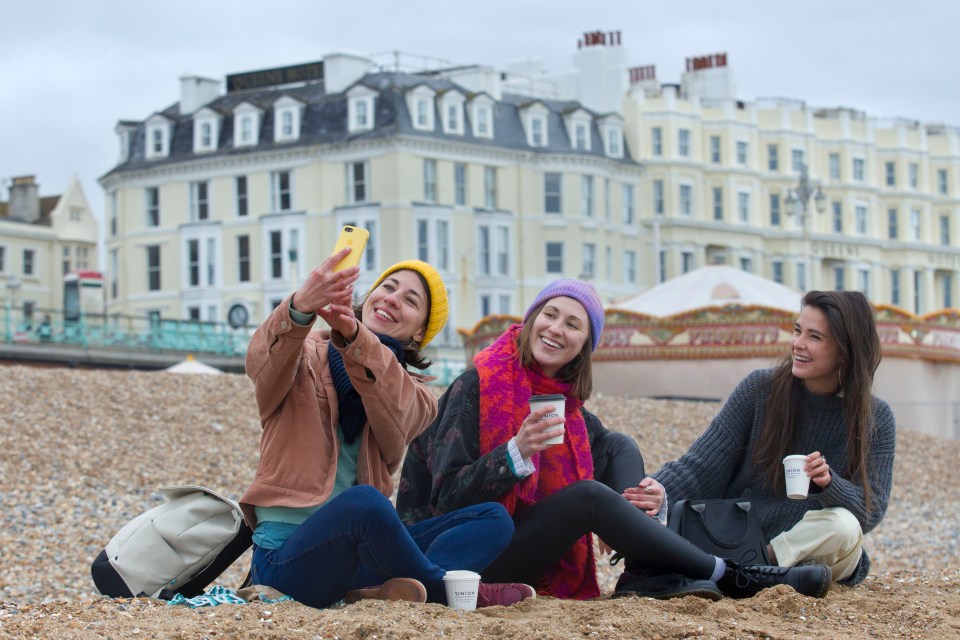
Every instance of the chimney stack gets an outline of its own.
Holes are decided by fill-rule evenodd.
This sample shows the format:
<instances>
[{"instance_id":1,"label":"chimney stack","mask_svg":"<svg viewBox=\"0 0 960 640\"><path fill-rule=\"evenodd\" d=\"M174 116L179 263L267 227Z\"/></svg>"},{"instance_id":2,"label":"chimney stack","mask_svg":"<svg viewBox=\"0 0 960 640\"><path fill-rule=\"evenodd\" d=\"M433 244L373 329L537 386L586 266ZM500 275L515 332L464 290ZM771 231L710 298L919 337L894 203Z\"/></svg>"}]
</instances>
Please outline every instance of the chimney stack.
<instances>
[{"instance_id":1,"label":"chimney stack","mask_svg":"<svg viewBox=\"0 0 960 640\"><path fill-rule=\"evenodd\" d=\"M10 218L32 223L38 222L40 217L40 210L39 187L33 175L13 177L10 189L10 196L8 206L8 213Z\"/></svg>"}]
</instances>

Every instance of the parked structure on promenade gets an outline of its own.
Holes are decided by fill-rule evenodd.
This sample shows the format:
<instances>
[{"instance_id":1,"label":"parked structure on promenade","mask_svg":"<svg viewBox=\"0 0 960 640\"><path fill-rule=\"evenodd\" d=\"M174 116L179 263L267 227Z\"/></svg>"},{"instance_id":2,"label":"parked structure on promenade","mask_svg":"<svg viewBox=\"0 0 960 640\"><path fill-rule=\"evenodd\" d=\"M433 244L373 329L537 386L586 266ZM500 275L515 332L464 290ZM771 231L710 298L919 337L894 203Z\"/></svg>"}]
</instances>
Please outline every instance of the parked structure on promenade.
<instances>
[{"instance_id":1,"label":"parked structure on promenade","mask_svg":"<svg viewBox=\"0 0 960 640\"><path fill-rule=\"evenodd\" d=\"M330 54L320 62L230 75L225 81L183 76L179 100L142 121L119 122L119 163L100 180L107 196L107 306L111 313L257 324L331 250L339 226L351 223L371 229L360 289L390 262L413 256L436 264L450 288L451 322L431 347L433 358L464 360L457 328L470 327L489 314L513 314L549 280L563 275L593 280L607 303L623 299L702 265L724 263L797 288L859 288L874 300L921 313L955 305L960 267L960 137L956 128L905 121L882 122L850 109L814 109L795 99L740 101L724 54L690 58L680 84L660 84L653 66L629 67L619 32L585 34L573 56L573 70L548 74L537 61L522 61L500 71L484 66L432 65L417 70L348 53ZM786 202L803 166L821 195L797 211Z\"/></svg>"}]
</instances>

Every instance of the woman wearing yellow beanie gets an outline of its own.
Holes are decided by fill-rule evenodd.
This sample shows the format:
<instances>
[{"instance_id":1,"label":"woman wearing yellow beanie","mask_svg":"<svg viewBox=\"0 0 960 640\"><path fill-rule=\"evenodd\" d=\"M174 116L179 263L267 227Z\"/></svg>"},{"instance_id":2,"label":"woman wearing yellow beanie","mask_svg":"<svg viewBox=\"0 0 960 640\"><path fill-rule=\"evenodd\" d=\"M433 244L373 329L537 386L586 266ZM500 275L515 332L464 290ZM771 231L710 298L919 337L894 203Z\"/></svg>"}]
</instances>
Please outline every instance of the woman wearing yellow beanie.
<instances>
[{"instance_id":1,"label":"woman wearing yellow beanie","mask_svg":"<svg viewBox=\"0 0 960 640\"><path fill-rule=\"evenodd\" d=\"M443 279L431 265L420 261L402 261L385 270L358 306L350 306L359 268L332 269L350 250L344 248L309 273L300 288L278 306L255 332L247 352L246 372L253 379L263 432L256 475L240 501L248 524L254 529L253 582L273 587L312 607L326 607L342 599L382 598L446 603L443 575L448 568L481 571L507 546L514 531L511 518L499 504L486 503L435 519L425 526L404 527L388 497L393 493L393 479L409 443L427 427L437 414L437 400L422 374L407 369L429 367L420 352L444 326L449 310ZM522 592L525 585L484 585L478 604L505 604L503 597L484 603L484 595ZM329 331L311 331L317 315L329 325Z\"/></svg>"}]
</instances>

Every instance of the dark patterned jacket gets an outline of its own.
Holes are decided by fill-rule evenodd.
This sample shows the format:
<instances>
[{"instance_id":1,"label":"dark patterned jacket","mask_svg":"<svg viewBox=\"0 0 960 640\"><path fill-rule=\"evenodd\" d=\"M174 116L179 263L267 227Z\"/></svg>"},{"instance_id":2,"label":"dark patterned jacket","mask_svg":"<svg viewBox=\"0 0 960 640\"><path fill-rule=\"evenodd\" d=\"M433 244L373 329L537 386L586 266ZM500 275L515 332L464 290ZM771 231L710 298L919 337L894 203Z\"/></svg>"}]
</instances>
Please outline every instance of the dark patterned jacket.
<instances>
[{"instance_id":1,"label":"dark patterned jacket","mask_svg":"<svg viewBox=\"0 0 960 640\"><path fill-rule=\"evenodd\" d=\"M404 461L397 497L397 509L403 522L409 524L482 502L496 501L523 479L514 474L509 463L506 442L482 457L479 452L480 390L478 371L471 369L460 375L440 398L437 419L409 447ZM600 441L612 433L603 426L598 417L581 408L594 457L594 478L603 479L610 457L598 454Z\"/></svg>"}]
</instances>

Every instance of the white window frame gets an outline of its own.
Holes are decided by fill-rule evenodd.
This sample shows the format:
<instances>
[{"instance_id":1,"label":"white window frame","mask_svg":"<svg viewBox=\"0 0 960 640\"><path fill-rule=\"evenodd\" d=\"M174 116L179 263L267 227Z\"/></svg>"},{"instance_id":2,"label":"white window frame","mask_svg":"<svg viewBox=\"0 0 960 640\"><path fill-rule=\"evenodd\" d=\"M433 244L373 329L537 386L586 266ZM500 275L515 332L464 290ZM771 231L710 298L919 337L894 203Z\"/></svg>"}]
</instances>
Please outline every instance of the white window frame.
<instances>
[{"instance_id":1,"label":"white window frame","mask_svg":"<svg viewBox=\"0 0 960 640\"><path fill-rule=\"evenodd\" d=\"M369 202L370 198L370 166L368 161L354 161L345 163L346 202L350 204L355 204ZM357 166L362 167L362 181L358 183L355 171ZM358 185L364 192L358 197L357 191Z\"/></svg>"},{"instance_id":2,"label":"white window frame","mask_svg":"<svg viewBox=\"0 0 960 640\"><path fill-rule=\"evenodd\" d=\"M147 160L168 157L170 149L170 133L171 125L169 120L165 116L156 115L147 120L146 127L146 151L145 156Z\"/></svg>"},{"instance_id":3,"label":"white window frame","mask_svg":"<svg viewBox=\"0 0 960 640\"><path fill-rule=\"evenodd\" d=\"M910 188L915 190L919 188L919 163L914 162L910 162L908 165L908 179Z\"/></svg>"},{"instance_id":4,"label":"white window frame","mask_svg":"<svg viewBox=\"0 0 960 640\"><path fill-rule=\"evenodd\" d=\"M608 157L620 159L624 157L623 127L618 124L605 124L603 127L604 133L605 153Z\"/></svg>"},{"instance_id":5,"label":"white window frame","mask_svg":"<svg viewBox=\"0 0 960 640\"><path fill-rule=\"evenodd\" d=\"M414 227L416 231L414 239L413 255L418 259L428 263L438 270L442 275L450 272L453 266L452 258L453 254L453 221L448 211L435 211L426 213L418 212L414 219Z\"/></svg>"},{"instance_id":6,"label":"white window frame","mask_svg":"<svg viewBox=\"0 0 960 640\"><path fill-rule=\"evenodd\" d=\"M622 184L621 193L621 200L622 220L624 225L631 226L635 225L637 220L636 215L636 189L634 184Z\"/></svg>"},{"instance_id":7,"label":"white window frame","mask_svg":"<svg viewBox=\"0 0 960 640\"><path fill-rule=\"evenodd\" d=\"M278 171L272 171L270 175L271 197L271 211L275 213L285 213L294 210L294 197L295 193L294 184L294 172L291 170L280 170ZM286 176L287 184L286 191L282 190L281 180L283 176ZM285 198L287 201L285 207L283 201Z\"/></svg>"},{"instance_id":8,"label":"white window frame","mask_svg":"<svg viewBox=\"0 0 960 640\"><path fill-rule=\"evenodd\" d=\"M300 136L301 118L303 105L300 101L285 95L274 103L274 142L285 142L298 140Z\"/></svg>"},{"instance_id":9,"label":"white window frame","mask_svg":"<svg viewBox=\"0 0 960 640\"><path fill-rule=\"evenodd\" d=\"M592 219L595 215L595 203L596 199L595 190L595 181L594 176L585 174L581 176L580 213L581 217Z\"/></svg>"},{"instance_id":10,"label":"white window frame","mask_svg":"<svg viewBox=\"0 0 960 640\"><path fill-rule=\"evenodd\" d=\"M190 201L190 222L203 222L211 219L210 186L210 182L206 180L190 181L189 191Z\"/></svg>"},{"instance_id":11,"label":"white window frame","mask_svg":"<svg viewBox=\"0 0 960 640\"><path fill-rule=\"evenodd\" d=\"M458 162L453 164L454 180L454 201L456 206L466 206L468 195L467 191L468 169L466 163Z\"/></svg>"},{"instance_id":12,"label":"white window frame","mask_svg":"<svg viewBox=\"0 0 960 640\"><path fill-rule=\"evenodd\" d=\"M677 132L677 155L684 158L690 157L692 152L691 145L692 136L690 128L679 128Z\"/></svg>"},{"instance_id":13,"label":"white window frame","mask_svg":"<svg viewBox=\"0 0 960 640\"><path fill-rule=\"evenodd\" d=\"M424 201L428 203L436 203L438 195L437 174L437 160L433 158L425 158L423 161L423 193Z\"/></svg>"},{"instance_id":14,"label":"white window frame","mask_svg":"<svg viewBox=\"0 0 960 640\"><path fill-rule=\"evenodd\" d=\"M596 250L597 248L595 243L588 242L582 244L582 268L580 278L585 279L593 279L596 275Z\"/></svg>"},{"instance_id":15,"label":"white window frame","mask_svg":"<svg viewBox=\"0 0 960 640\"><path fill-rule=\"evenodd\" d=\"M236 107L233 111L234 117L234 124L233 143L235 147L244 147L255 146L259 143L260 125L262 118L262 110L259 108L247 102L243 102ZM245 128L247 123L249 123L249 128Z\"/></svg>"},{"instance_id":16,"label":"white window frame","mask_svg":"<svg viewBox=\"0 0 960 640\"><path fill-rule=\"evenodd\" d=\"M488 209L497 209L498 203L498 171L496 166L484 166L484 206Z\"/></svg>"},{"instance_id":17,"label":"white window frame","mask_svg":"<svg viewBox=\"0 0 960 640\"><path fill-rule=\"evenodd\" d=\"M579 108L563 116L571 149L583 151L589 151L591 148L591 135L592 115L584 109Z\"/></svg>"},{"instance_id":18,"label":"white window frame","mask_svg":"<svg viewBox=\"0 0 960 640\"><path fill-rule=\"evenodd\" d=\"M920 242L922 238L922 213L919 209L913 208L910 211L910 240L914 242Z\"/></svg>"},{"instance_id":19,"label":"white window frame","mask_svg":"<svg viewBox=\"0 0 960 640\"><path fill-rule=\"evenodd\" d=\"M710 161L714 164L720 164L722 161L722 140L720 135L710 135Z\"/></svg>"},{"instance_id":20,"label":"white window frame","mask_svg":"<svg viewBox=\"0 0 960 640\"><path fill-rule=\"evenodd\" d=\"M207 153L217 150L220 128L220 117L216 112L208 108L203 108L196 112L193 119L193 147L194 153Z\"/></svg>"},{"instance_id":21,"label":"white window frame","mask_svg":"<svg viewBox=\"0 0 960 640\"><path fill-rule=\"evenodd\" d=\"M494 102L488 96L483 95L474 99L471 103L471 123L473 136L479 138L494 139L494 131L493 108Z\"/></svg>"},{"instance_id":22,"label":"white window frame","mask_svg":"<svg viewBox=\"0 0 960 640\"><path fill-rule=\"evenodd\" d=\"M564 243L561 241L547 241L544 246L544 255L545 259L544 268L546 274L563 274L564 270L564 262L565 258L564 253ZM559 259L559 269L551 269L551 259L550 251L551 247L559 247L559 257L552 260Z\"/></svg>"},{"instance_id":23,"label":"white window frame","mask_svg":"<svg viewBox=\"0 0 960 640\"><path fill-rule=\"evenodd\" d=\"M750 210L751 206L750 191L738 191L737 205L738 221L744 224L749 224L751 220Z\"/></svg>"},{"instance_id":24,"label":"white window frame","mask_svg":"<svg viewBox=\"0 0 960 640\"><path fill-rule=\"evenodd\" d=\"M678 210L679 214L685 217L692 217L694 208L693 197L693 185L688 183L681 183L678 187Z\"/></svg>"},{"instance_id":25,"label":"white window frame","mask_svg":"<svg viewBox=\"0 0 960 640\"><path fill-rule=\"evenodd\" d=\"M852 160L852 180L858 182L864 182L866 177L866 162L864 157L854 157Z\"/></svg>"},{"instance_id":26,"label":"white window frame","mask_svg":"<svg viewBox=\"0 0 960 640\"><path fill-rule=\"evenodd\" d=\"M636 284L637 280L637 253L633 250L625 250L623 253L623 278L625 283L630 284Z\"/></svg>"},{"instance_id":27,"label":"white window frame","mask_svg":"<svg viewBox=\"0 0 960 640\"><path fill-rule=\"evenodd\" d=\"M415 129L421 131L433 131L435 128L435 103L436 93L431 89L424 85L419 85L408 92L406 98L412 126Z\"/></svg>"},{"instance_id":28,"label":"white window frame","mask_svg":"<svg viewBox=\"0 0 960 640\"><path fill-rule=\"evenodd\" d=\"M869 211L867 203L857 203L854 208L855 222L855 228L857 235L866 236L869 234Z\"/></svg>"},{"instance_id":29,"label":"white window frame","mask_svg":"<svg viewBox=\"0 0 960 640\"><path fill-rule=\"evenodd\" d=\"M543 183L544 187L544 213L551 215L563 215L563 172L544 172L544 178ZM556 191L549 190L549 181L552 177L556 177ZM550 207L551 198L555 200L556 204L555 210Z\"/></svg>"},{"instance_id":30,"label":"white window frame","mask_svg":"<svg viewBox=\"0 0 960 640\"><path fill-rule=\"evenodd\" d=\"M464 112L465 96L458 91L448 91L443 97L441 102L443 131L447 134L452 135L464 135Z\"/></svg>"},{"instance_id":31,"label":"white window frame","mask_svg":"<svg viewBox=\"0 0 960 640\"><path fill-rule=\"evenodd\" d=\"M833 152L828 155L828 166L829 176L831 180L840 181L842 176L841 164L841 157L839 153Z\"/></svg>"},{"instance_id":32,"label":"white window frame","mask_svg":"<svg viewBox=\"0 0 960 640\"><path fill-rule=\"evenodd\" d=\"M544 147L548 146L549 142L547 127L547 116L549 112L543 105L536 104L527 108L524 118L527 142L528 145L534 147Z\"/></svg>"},{"instance_id":33,"label":"white window frame","mask_svg":"<svg viewBox=\"0 0 960 640\"><path fill-rule=\"evenodd\" d=\"M655 157L659 157L663 155L663 128L658 126L651 128L651 155Z\"/></svg>"},{"instance_id":34,"label":"white window frame","mask_svg":"<svg viewBox=\"0 0 960 640\"><path fill-rule=\"evenodd\" d=\"M348 133L356 133L372 130L375 125L375 100L378 93L367 87L360 85L354 87L347 92L348 104Z\"/></svg>"},{"instance_id":35,"label":"white window frame","mask_svg":"<svg viewBox=\"0 0 960 640\"><path fill-rule=\"evenodd\" d=\"M299 279L305 277L308 269L304 259L306 255L305 239L306 235L303 215L295 215L277 216L263 218L261 227L263 254L261 278L264 283L290 283L294 275L292 270L294 263L291 259L291 250L297 258L296 261ZM276 278L273 274L273 263L274 257L271 237L271 233L278 233L280 240L279 259L280 263L280 273Z\"/></svg>"},{"instance_id":36,"label":"white window frame","mask_svg":"<svg viewBox=\"0 0 960 640\"><path fill-rule=\"evenodd\" d=\"M160 190L159 186L149 186L144 188L144 195L145 217L144 221L145 227L150 228L159 227L161 222L160 215Z\"/></svg>"},{"instance_id":37,"label":"white window frame","mask_svg":"<svg viewBox=\"0 0 960 640\"><path fill-rule=\"evenodd\" d=\"M800 172L802 167L805 163L805 150L800 148L791 148L791 169L795 172Z\"/></svg>"},{"instance_id":38,"label":"white window frame","mask_svg":"<svg viewBox=\"0 0 960 640\"><path fill-rule=\"evenodd\" d=\"M736 161L738 165L745 166L748 164L749 156L749 145L747 140L736 140Z\"/></svg>"},{"instance_id":39,"label":"white window frame","mask_svg":"<svg viewBox=\"0 0 960 640\"><path fill-rule=\"evenodd\" d=\"M199 225L184 228L182 239L183 246L181 272L181 288L185 290L217 289L222 288L223 284L222 270L217 267L222 264L223 254L219 229L211 225ZM190 258L189 247L191 242L197 242L197 271L198 283L194 284L190 282Z\"/></svg>"}]
</instances>

